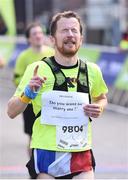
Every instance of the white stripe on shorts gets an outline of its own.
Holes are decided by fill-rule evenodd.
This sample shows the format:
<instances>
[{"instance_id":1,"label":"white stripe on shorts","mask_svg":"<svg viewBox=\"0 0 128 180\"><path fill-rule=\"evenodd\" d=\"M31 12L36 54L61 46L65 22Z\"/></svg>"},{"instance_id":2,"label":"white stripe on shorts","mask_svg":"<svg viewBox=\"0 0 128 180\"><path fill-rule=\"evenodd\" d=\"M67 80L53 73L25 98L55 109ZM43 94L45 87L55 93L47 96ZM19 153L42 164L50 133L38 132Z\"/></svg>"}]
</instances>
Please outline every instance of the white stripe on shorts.
<instances>
[{"instance_id":1,"label":"white stripe on shorts","mask_svg":"<svg viewBox=\"0 0 128 180\"><path fill-rule=\"evenodd\" d=\"M36 173L39 174L40 172L38 168L37 161L37 151L38 150L34 149L34 164Z\"/></svg>"}]
</instances>

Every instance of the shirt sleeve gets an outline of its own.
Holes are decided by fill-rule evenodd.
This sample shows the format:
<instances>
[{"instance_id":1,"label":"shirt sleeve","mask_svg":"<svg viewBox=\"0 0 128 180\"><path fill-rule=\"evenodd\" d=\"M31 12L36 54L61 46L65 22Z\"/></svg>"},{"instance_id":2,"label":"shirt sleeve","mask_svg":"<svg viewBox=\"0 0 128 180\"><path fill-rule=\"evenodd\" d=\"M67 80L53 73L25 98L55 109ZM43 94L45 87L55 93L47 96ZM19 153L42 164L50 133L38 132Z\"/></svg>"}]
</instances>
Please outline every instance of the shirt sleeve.
<instances>
[{"instance_id":1,"label":"shirt sleeve","mask_svg":"<svg viewBox=\"0 0 128 180\"><path fill-rule=\"evenodd\" d=\"M91 95L93 98L96 97L100 96L101 94L105 94L109 91L108 90L107 86L103 78L102 72L101 71L99 67L95 64L95 68L92 70L93 74L93 80L91 82L91 87L92 85L91 91Z\"/></svg>"},{"instance_id":2,"label":"shirt sleeve","mask_svg":"<svg viewBox=\"0 0 128 180\"><path fill-rule=\"evenodd\" d=\"M14 95L15 96L21 96L21 95L24 91L25 88L28 84L33 75L34 69L35 66L31 65L28 65L20 82L18 86Z\"/></svg>"},{"instance_id":3,"label":"shirt sleeve","mask_svg":"<svg viewBox=\"0 0 128 180\"><path fill-rule=\"evenodd\" d=\"M13 80L16 86L18 86L18 84L19 84L21 80L23 75L26 68L25 62L25 58L23 53L21 53L18 58L17 58L15 67L14 72Z\"/></svg>"}]
</instances>

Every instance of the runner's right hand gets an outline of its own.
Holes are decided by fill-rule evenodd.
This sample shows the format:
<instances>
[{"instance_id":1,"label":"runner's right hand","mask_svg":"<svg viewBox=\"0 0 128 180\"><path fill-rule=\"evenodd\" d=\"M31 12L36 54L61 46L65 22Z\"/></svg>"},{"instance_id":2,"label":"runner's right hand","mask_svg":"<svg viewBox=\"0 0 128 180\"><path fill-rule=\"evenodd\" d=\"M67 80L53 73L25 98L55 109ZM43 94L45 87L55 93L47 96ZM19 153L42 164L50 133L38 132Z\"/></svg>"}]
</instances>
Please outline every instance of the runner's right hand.
<instances>
[{"instance_id":1,"label":"runner's right hand","mask_svg":"<svg viewBox=\"0 0 128 180\"><path fill-rule=\"evenodd\" d=\"M38 71L39 66L37 65L34 70L33 76L30 81L28 85L29 85L30 89L34 92L36 92L41 88L43 83L45 83L46 79L46 77L40 78L42 77L39 77L37 73Z\"/></svg>"}]
</instances>

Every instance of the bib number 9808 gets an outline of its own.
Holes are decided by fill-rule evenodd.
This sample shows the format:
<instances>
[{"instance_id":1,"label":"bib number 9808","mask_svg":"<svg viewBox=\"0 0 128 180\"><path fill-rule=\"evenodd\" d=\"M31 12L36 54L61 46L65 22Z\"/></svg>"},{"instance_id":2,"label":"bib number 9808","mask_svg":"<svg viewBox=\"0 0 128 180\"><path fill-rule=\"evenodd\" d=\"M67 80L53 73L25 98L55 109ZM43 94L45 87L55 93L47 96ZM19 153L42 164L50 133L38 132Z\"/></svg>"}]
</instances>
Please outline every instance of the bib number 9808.
<instances>
[{"instance_id":1,"label":"bib number 9808","mask_svg":"<svg viewBox=\"0 0 128 180\"><path fill-rule=\"evenodd\" d=\"M83 130L83 126L82 125L80 126L62 126L63 133L70 132L68 133L77 132L82 132Z\"/></svg>"}]
</instances>

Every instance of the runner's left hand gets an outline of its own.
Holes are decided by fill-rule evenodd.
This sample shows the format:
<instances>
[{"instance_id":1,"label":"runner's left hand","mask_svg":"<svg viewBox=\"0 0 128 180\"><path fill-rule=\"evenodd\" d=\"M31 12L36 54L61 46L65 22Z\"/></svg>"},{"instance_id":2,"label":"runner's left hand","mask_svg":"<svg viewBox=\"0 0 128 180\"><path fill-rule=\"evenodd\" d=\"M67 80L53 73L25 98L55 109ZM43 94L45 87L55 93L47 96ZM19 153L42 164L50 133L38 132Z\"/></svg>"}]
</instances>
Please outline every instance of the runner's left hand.
<instances>
[{"instance_id":1,"label":"runner's left hand","mask_svg":"<svg viewBox=\"0 0 128 180\"><path fill-rule=\"evenodd\" d=\"M93 104L88 104L83 107L85 114L89 117L96 118L100 116L103 110L103 107L99 104L95 104L97 103Z\"/></svg>"}]
</instances>

